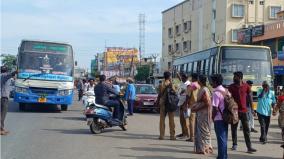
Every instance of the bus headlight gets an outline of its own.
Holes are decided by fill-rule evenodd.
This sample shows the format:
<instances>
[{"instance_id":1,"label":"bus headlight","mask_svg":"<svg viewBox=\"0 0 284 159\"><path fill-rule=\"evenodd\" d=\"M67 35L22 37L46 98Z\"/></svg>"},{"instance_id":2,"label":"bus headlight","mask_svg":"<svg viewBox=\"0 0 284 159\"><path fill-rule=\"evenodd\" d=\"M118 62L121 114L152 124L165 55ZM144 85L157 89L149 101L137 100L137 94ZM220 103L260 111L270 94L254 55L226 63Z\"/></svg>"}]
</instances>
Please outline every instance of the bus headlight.
<instances>
[{"instance_id":1,"label":"bus headlight","mask_svg":"<svg viewBox=\"0 0 284 159\"><path fill-rule=\"evenodd\" d=\"M20 93L28 93L28 89L23 87L15 87L15 92Z\"/></svg>"},{"instance_id":2,"label":"bus headlight","mask_svg":"<svg viewBox=\"0 0 284 159\"><path fill-rule=\"evenodd\" d=\"M59 90L58 93L58 95L63 96L71 95L72 94L72 90Z\"/></svg>"}]
</instances>

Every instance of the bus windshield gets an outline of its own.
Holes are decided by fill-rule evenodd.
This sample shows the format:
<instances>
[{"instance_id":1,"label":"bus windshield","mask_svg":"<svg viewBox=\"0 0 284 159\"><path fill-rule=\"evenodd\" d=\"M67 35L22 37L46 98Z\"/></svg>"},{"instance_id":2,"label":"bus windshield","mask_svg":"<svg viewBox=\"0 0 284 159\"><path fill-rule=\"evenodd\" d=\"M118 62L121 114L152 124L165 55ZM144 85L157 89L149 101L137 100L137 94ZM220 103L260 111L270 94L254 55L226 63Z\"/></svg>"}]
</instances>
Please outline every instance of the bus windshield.
<instances>
[{"instance_id":1,"label":"bus windshield","mask_svg":"<svg viewBox=\"0 0 284 159\"><path fill-rule=\"evenodd\" d=\"M245 81L249 80L253 81L254 84L259 85L264 81L268 81L270 84L272 81L272 70L270 53L268 49L260 48L254 48L234 47L223 47L221 50L221 54L222 58L221 63L221 72L223 76L224 80L224 84L227 85L231 84L233 81L233 74L234 72L239 71L243 72Z\"/></svg>"},{"instance_id":2,"label":"bus windshield","mask_svg":"<svg viewBox=\"0 0 284 159\"><path fill-rule=\"evenodd\" d=\"M19 57L19 68L20 72L35 73L45 73L59 75L72 76L73 72L73 59L72 48L68 45L51 43L39 42L32 42L28 41L30 42L23 42L20 48Z\"/></svg>"}]
</instances>

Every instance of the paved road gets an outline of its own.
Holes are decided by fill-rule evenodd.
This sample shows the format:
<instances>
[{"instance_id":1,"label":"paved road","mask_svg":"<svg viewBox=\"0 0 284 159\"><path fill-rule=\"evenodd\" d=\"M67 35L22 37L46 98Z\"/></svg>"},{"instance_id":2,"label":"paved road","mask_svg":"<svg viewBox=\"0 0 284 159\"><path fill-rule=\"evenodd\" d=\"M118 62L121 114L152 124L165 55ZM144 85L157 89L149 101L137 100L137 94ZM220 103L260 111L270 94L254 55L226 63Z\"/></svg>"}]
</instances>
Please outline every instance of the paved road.
<instances>
[{"instance_id":1,"label":"paved road","mask_svg":"<svg viewBox=\"0 0 284 159\"><path fill-rule=\"evenodd\" d=\"M2 159L88 159L92 158L101 159L119 158L140 159L170 159L193 158L206 158L205 156L193 154L193 144L180 140L175 141L165 140L161 141L157 140L158 136L158 115L150 113L138 114L128 118L129 124L128 131L122 131L118 128L107 129L105 132L99 135L92 135L87 127L82 114L82 108L79 103L75 102L74 106L67 112L61 112L55 107L48 107L48 110L43 106L34 106L25 112L19 112L16 104L11 102L10 111L7 118L7 128L12 132L7 136L2 137L1 146L2 153L1 156ZM233 159L236 158L245 159L275 159L282 158L282 150L278 147L281 143L279 130L274 119L271 126L268 144L262 145L258 143L259 133L253 134L252 138L253 146L259 150L254 154L249 154L245 153L246 149L242 133L239 130L239 149L236 153L229 150L229 157ZM214 133L212 141L215 148L215 154L207 158L216 158L216 139ZM176 119L177 132L181 132L178 123L178 118ZM228 144L231 145L231 139Z\"/></svg>"}]
</instances>

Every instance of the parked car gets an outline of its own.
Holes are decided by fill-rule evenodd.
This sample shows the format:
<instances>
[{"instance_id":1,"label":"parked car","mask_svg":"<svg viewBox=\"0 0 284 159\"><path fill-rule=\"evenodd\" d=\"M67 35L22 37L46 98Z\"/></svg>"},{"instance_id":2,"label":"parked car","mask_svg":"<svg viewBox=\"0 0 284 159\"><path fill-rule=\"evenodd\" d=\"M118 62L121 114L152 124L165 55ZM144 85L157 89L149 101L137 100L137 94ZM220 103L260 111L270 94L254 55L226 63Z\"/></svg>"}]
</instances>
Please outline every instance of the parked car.
<instances>
[{"instance_id":1,"label":"parked car","mask_svg":"<svg viewBox=\"0 0 284 159\"><path fill-rule=\"evenodd\" d=\"M149 84L135 84L136 92L136 98L134 106L134 109L135 111L148 110L159 112L159 107L156 106L156 103L158 95L156 88L153 85Z\"/></svg>"}]
</instances>

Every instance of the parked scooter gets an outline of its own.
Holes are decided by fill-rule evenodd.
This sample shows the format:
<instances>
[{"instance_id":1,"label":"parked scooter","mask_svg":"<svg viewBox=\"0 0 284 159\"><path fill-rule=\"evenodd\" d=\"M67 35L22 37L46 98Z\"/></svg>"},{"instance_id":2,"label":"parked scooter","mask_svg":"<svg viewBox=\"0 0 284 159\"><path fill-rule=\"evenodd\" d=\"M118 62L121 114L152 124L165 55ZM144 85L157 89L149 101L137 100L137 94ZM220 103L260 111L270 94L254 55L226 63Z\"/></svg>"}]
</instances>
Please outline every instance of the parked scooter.
<instances>
[{"instance_id":1,"label":"parked scooter","mask_svg":"<svg viewBox=\"0 0 284 159\"><path fill-rule=\"evenodd\" d=\"M90 130L93 134L97 134L102 133L102 130L106 128L117 126L118 126L124 131L128 130L127 129L127 119L126 121L127 116L126 114L125 107L124 103L120 97L116 97L116 100L118 100L120 104L120 108L121 114L122 116L120 120L114 119L113 117L113 113L109 107L103 105L97 104L95 102L86 107L85 113L87 120L87 125L89 125L90 129Z\"/></svg>"}]
</instances>

